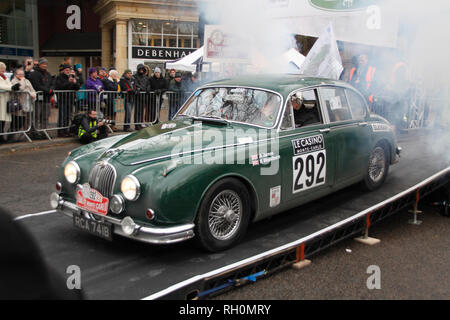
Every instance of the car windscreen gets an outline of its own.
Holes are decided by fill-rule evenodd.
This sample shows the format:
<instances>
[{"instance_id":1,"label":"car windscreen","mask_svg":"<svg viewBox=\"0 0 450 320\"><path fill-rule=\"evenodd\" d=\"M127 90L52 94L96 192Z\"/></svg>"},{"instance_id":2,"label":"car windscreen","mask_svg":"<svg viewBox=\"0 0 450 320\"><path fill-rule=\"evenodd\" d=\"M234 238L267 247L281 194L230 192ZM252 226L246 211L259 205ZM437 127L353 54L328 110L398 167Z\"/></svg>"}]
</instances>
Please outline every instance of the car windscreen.
<instances>
[{"instance_id":1,"label":"car windscreen","mask_svg":"<svg viewBox=\"0 0 450 320\"><path fill-rule=\"evenodd\" d=\"M259 89L236 87L217 87L213 88L206 88L197 90L186 103L177 115L204 118L220 118L228 121L245 123L269 128L274 126L281 106L281 98L277 94Z\"/></svg>"}]
</instances>

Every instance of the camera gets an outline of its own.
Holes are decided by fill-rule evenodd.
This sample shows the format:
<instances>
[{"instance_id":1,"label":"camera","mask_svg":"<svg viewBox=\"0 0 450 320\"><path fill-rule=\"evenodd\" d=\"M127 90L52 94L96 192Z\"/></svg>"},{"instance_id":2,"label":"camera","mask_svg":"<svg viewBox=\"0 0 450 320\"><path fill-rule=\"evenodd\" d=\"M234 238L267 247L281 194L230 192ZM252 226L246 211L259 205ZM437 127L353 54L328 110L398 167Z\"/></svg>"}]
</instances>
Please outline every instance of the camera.
<instances>
[{"instance_id":1,"label":"camera","mask_svg":"<svg viewBox=\"0 0 450 320\"><path fill-rule=\"evenodd\" d=\"M99 119L98 122L103 122L107 125L115 125L115 120L101 119Z\"/></svg>"}]
</instances>

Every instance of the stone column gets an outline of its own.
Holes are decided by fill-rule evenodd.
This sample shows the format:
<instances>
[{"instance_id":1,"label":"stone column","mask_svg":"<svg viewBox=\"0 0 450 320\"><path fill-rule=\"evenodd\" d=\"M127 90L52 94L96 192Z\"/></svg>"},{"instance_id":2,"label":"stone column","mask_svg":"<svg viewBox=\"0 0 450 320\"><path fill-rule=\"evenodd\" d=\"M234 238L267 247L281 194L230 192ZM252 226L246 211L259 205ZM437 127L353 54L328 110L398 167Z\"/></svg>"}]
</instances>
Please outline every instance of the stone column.
<instances>
[{"instance_id":1,"label":"stone column","mask_svg":"<svg viewBox=\"0 0 450 320\"><path fill-rule=\"evenodd\" d=\"M115 66L120 75L122 74L127 67L128 63L127 62L127 45L128 41L127 34L127 20L116 20L116 39L115 44L116 48L115 49Z\"/></svg>"},{"instance_id":2,"label":"stone column","mask_svg":"<svg viewBox=\"0 0 450 320\"><path fill-rule=\"evenodd\" d=\"M102 49L101 47L102 52L101 56L102 60L102 66L106 68L108 70L111 66L111 55L112 57L111 50L112 45L111 43L112 39L111 32L112 28L109 26L105 26L105 25L101 27L102 33Z\"/></svg>"}]
</instances>

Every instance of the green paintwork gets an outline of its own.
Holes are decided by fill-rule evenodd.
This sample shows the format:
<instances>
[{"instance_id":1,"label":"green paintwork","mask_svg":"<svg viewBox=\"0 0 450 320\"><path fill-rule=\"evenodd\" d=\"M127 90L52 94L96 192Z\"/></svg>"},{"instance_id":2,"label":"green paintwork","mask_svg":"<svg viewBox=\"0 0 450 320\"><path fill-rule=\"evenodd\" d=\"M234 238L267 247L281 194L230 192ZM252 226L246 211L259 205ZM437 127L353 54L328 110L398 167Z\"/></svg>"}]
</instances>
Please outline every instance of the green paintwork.
<instances>
[{"instance_id":1,"label":"green paintwork","mask_svg":"<svg viewBox=\"0 0 450 320\"><path fill-rule=\"evenodd\" d=\"M141 195L135 202L126 201L126 211L119 215L108 214L121 218L129 215L140 224L155 226L172 226L193 222L205 193L216 182L225 177L232 176L244 182L251 194L254 221L276 214L323 196L361 180L368 164L369 153L376 144L384 139L390 147L391 163L395 161L396 142L392 131L383 118L368 114L364 120L351 120L330 124L321 124L285 131L261 129L247 125L234 123L230 124L199 122L184 118L160 124L126 135L116 136L73 150L63 163L57 179L63 184L62 196L67 200L74 202L75 186L68 184L63 176L63 168L68 161L75 160L81 168L80 184L87 182L90 170L97 161L106 160L116 168L117 176L113 193L120 194L120 181L127 175L132 174L141 182ZM323 136L326 153L326 165L323 169L326 174L324 183L301 192L293 193L294 182L293 163L294 152L293 140L317 136ZM244 77L213 82L205 86L241 86L265 89L280 93L283 98L283 110L292 91L307 87L336 86L354 90L350 85L339 81L284 75L272 76ZM277 142L279 147L280 160L264 165L253 165L251 157L262 152L270 152ZM281 185L281 201L278 206L270 207L270 189ZM219 159L234 159L233 164L207 163L214 155ZM231 137L232 143L225 148L222 141L213 139L211 135ZM280 167L274 175L261 175L262 169L269 169L272 165ZM145 218L146 208L154 209L157 217L150 222ZM374 132L371 123L377 123L387 129ZM321 159L316 159L316 172L320 170ZM193 141L193 145L183 145L183 139ZM209 139L199 139L205 133L210 134ZM365 121L367 125L359 126L360 121ZM329 128L333 129L329 132L320 132ZM265 140L257 145L258 139ZM115 149L116 153L107 153Z\"/></svg>"}]
</instances>

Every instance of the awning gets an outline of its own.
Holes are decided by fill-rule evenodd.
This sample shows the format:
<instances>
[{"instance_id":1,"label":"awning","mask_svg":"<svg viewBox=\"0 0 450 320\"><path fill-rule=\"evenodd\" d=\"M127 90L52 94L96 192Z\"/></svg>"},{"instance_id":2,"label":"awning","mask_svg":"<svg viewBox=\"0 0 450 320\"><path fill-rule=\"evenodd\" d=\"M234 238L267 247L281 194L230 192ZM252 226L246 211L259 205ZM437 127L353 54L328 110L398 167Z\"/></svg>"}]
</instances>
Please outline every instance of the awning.
<instances>
[{"instance_id":1,"label":"awning","mask_svg":"<svg viewBox=\"0 0 450 320\"><path fill-rule=\"evenodd\" d=\"M178 71L184 71L195 72L197 69L197 65L201 63L203 58L203 45L202 47L198 49L192 53L183 58L169 62L165 62L165 69L174 69Z\"/></svg>"}]
</instances>

